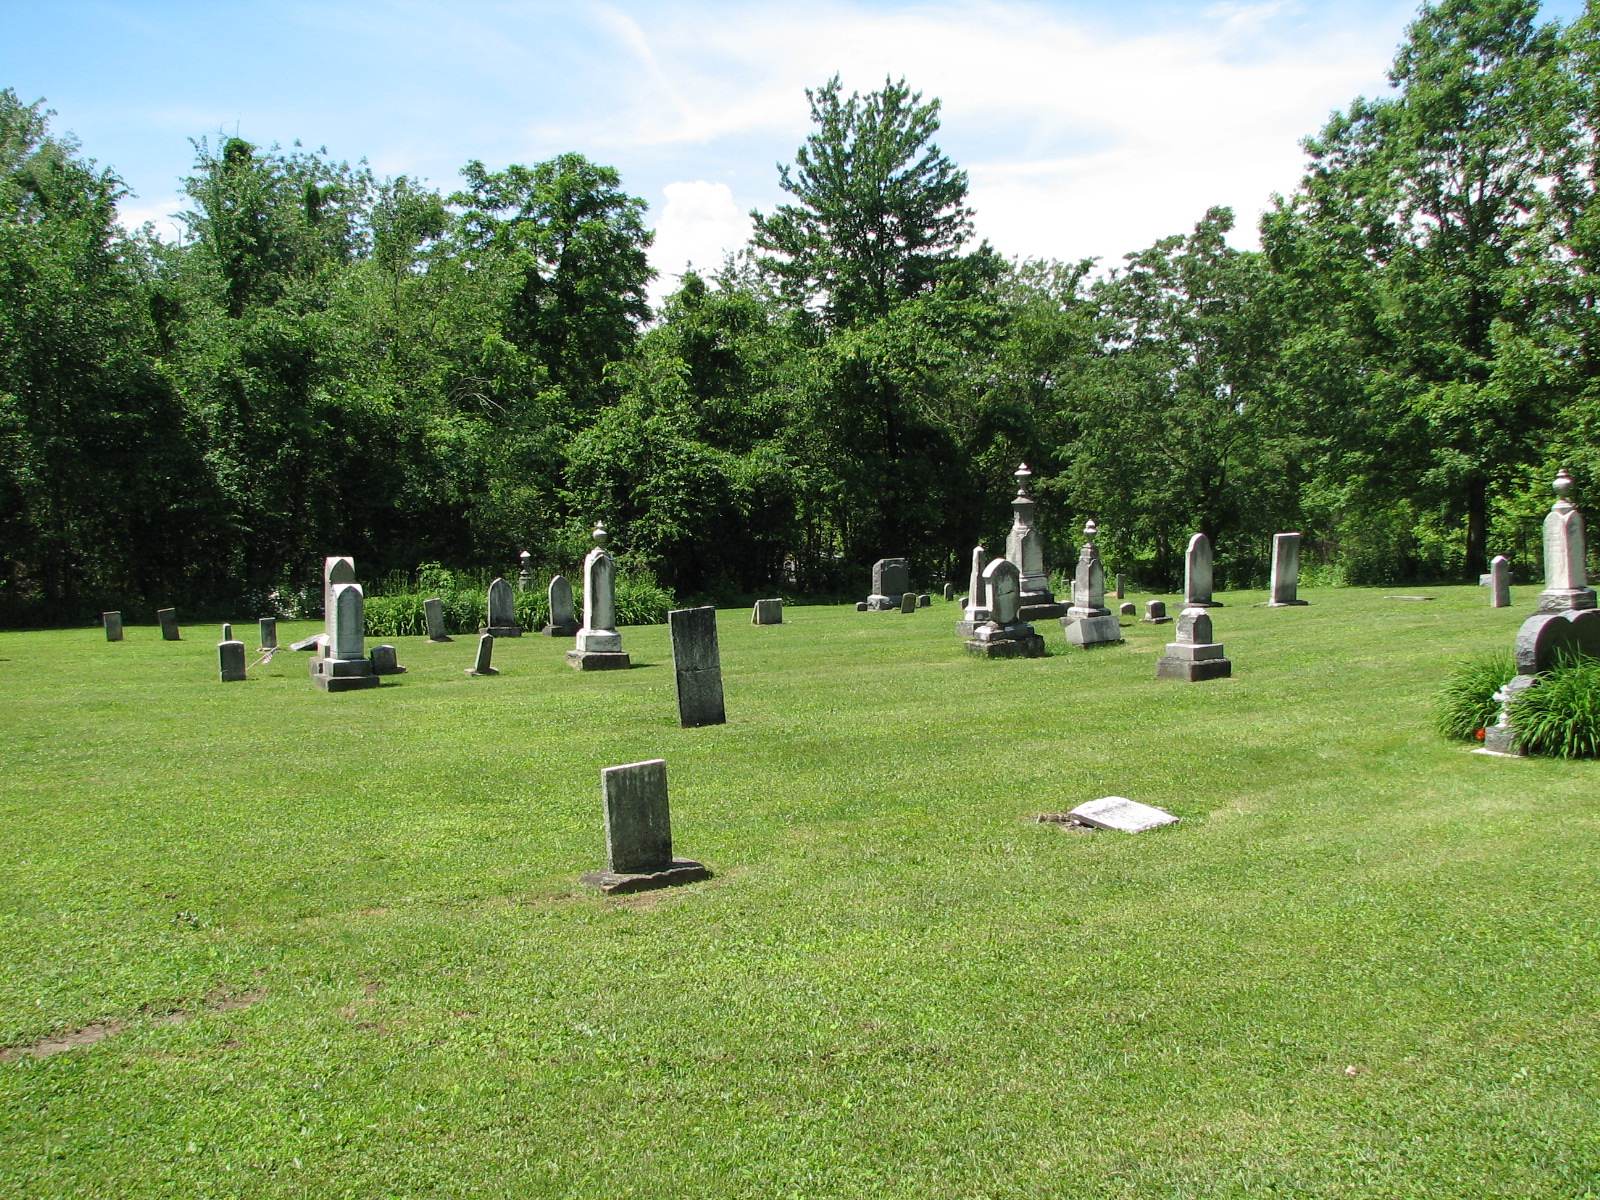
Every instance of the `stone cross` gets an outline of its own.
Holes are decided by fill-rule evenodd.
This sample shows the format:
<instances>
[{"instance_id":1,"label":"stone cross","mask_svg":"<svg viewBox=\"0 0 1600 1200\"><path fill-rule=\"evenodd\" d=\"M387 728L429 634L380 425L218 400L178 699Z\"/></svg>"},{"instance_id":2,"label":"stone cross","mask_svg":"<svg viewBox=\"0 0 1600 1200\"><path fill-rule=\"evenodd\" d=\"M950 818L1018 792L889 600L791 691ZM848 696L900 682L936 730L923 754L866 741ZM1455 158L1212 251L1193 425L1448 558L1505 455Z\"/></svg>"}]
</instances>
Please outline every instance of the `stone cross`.
<instances>
[{"instance_id":1,"label":"stone cross","mask_svg":"<svg viewBox=\"0 0 1600 1200\"><path fill-rule=\"evenodd\" d=\"M1510 563L1506 556L1498 555L1490 562L1489 587L1490 591L1489 606L1495 608L1510 606Z\"/></svg>"},{"instance_id":2,"label":"stone cross","mask_svg":"<svg viewBox=\"0 0 1600 1200\"><path fill-rule=\"evenodd\" d=\"M549 618L542 632L545 636L558 637L574 637L579 627L575 613L573 592L570 583L564 576L557 574L549 582L547 594L548 598Z\"/></svg>"},{"instance_id":3,"label":"stone cross","mask_svg":"<svg viewBox=\"0 0 1600 1200\"><path fill-rule=\"evenodd\" d=\"M673 856L666 767L663 759L601 769L601 775L606 844L606 870L584 874L582 883L608 893L623 893L673 885L708 878L710 874L702 864Z\"/></svg>"},{"instance_id":4,"label":"stone cross","mask_svg":"<svg viewBox=\"0 0 1600 1200\"><path fill-rule=\"evenodd\" d=\"M498 675L498 671L492 667L492 658L495 639L491 633L483 633L479 638L473 667L465 670L465 674L473 677Z\"/></svg>"},{"instance_id":5,"label":"stone cross","mask_svg":"<svg viewBox=\"0 0 1600 1200\"><path fill-rule=\"evenodd\" d=\"M783 600L779 598L758 600L755 603L752 615L752 625L783 625Z\"/></svg>"},{"instance_id":6,"label":"stone cross","mask_svg":"<svg viewBox=\"0 0 1600 1200\"><path fill-rule=\"evenodd\" d=\"M160 626L163 640L170 641L182 640L174 608L158 609L156 614Z\"/></svg>"},{"instance_id":7,"label":"stone cross","mask_svg":"<svg viewBox=\"0 0 1600 1200\"><path fill-rule=\"evenodd\" d=\"M442 598L435 597L424 600L424 611L426 634L430 641L440 643L454 641L447 635L443 607Z\"/></svg>"},{"instance_id":8,"label":"stone cross","mask_svg":"<svg viewBox=\"0 0 1600 1200\"><path fill-rule=\"evenodd\" d=\"M124 640L124 631L121 611L102 612L102 619L106 640L110 642L119 642Z\"/></svg>"},{"instance_id":9,"label":"stone cross","mask_svg":"<svg viewBox=\"0 0 1600 1200\"><path fill-rule=\"evenodd\" d=\"M597 523L592 535L596 545L584 561L584 623L575 636L575 648L566 654L569 665L578 670L616 669L630 667L631 661L622 648L622 638L615 628L615 560L605 548L610 535Z\"/></svg>"},{"instance_id":10,"label":"stone cross","mask_svg":"<svg viewBox=\"0 0 1600 1200\"><path fill-rule=\"evenodd\" d=\"M1273 538L1273 552L1271 568L1271 598L1267 604L1272 607L1302 606L1308 603L1297 598L1297 589L1299 573L1301 536L1299 532L1276 533Z\"/></svg>"},{"instance_id":11,"label":"stone cross","mask_svg":"<svg viewBox=\"0 0 1600 1200\"><path fill-rule=\"evenodd\" d=\"M1167 644L1165 654L1157 660L1156 678L1198 681L1231 677L1231 661L1224 657L1224 646L1214 640L1212 619L1204 608L1186 606L1178 617L1175 631L1177 641Z\"/></svg>"},{"instance_id":12,"label":"stone cross","mask_svg":"<svg viewBox=\"0 0 1600 1200\"><path fill-rule=\"evenodd\" d=\"M517 622L515 606L515 595L510 585L502 578L496 578L489 584L487 602L487 623L484 630L498 637L520 637L523 633Z\"/></svg>"},{"instance_id":13,"label":"stone cross","mask_svg":"<svg viewBox=\"0 0 1600 1200\"><path fill-rule=\"evenodd\" d=\"M668 620L681 728L689 728L726 723L716 620L716 608L709 606L669 611Z\"/></svg>"},{"instance_id":14,"label":"stone cross","mask_svg":"<svg viewBox=\"0 0 1600 1200\"><path fill-rule=\"evenodd\" d=\"M1573 487L1573 479L1563 467L1552 485L1558 497L1543 523L1543 540L1546 586L1538 598L1538 612L1592 609L1596 607L1596 591L1587 586L1585 525L1582 513L1566 498Z\"/></svg>"},{"instance_id":15,"label":"stone cross","mask_svg":"<svg viewBox=\"0 0 1600 1200\"><path fill-rule=\"evenodd\" d=\"M276 618L268 617L258 618L258 632L260 649L264 651L278 649Z\"/></svg>"},{"instance_id":16,"label":"stone cross","mask_svg":"<svg viewBox=\"0 0 1600 1200\"><path fill-rule=\"evenodd\" d=\"M1202 532L1196 532L1189 541L1185 556L1185 594L1184 607L1216 607L1221 605L1213 600L1214 570L1213 551L1208 537Z\"/></svg>"},{"instance_id":17,"label":"stone cross","mask_svg":"<svg viewBox=\"0 0 1600 1200\"><path fill-rule=\"evenodd\" d=\"M221 682L246 681L246 655L244 642L225 637L218 645L219 659L219 672Z\"/></svg>"}]
</instances>

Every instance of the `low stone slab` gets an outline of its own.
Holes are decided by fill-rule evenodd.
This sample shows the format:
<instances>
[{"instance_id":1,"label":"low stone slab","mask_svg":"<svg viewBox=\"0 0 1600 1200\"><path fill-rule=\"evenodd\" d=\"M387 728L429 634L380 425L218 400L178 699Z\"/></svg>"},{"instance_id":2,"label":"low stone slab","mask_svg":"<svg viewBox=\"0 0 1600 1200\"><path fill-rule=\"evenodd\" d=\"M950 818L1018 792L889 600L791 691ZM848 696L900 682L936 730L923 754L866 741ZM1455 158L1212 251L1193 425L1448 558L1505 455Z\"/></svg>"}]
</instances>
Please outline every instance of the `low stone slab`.
<instances>
[{"instance_id":1,"label":"low stone slab","mask_svg":"<svg viewBox=\"0 0 1600 1200\"><path fill-rule=\"evenodd\" d=\"M326 635L320 633L290 644L289 650L293 652L317 652L325 642Z\"/></svg>"},{"instance_id":2,"label":"low stone slab","mask_svg":"<svg viewBox=\"0 0 1600 1200\"><path fill-rule=\"evenodd\" d=\"M985 641L975 639L964 642L966 652L971 655L990 659L1024 657L1031 658L1043 657L1047 655L1046 641L1041 635L1033 634L1025 637L1010 639L1000 639Z\"/></svg>"},{"instance_id":3,"label":"low stone slab","mask_svg":"<svg viewBox=\"0 0 1600 1200\"><path fill-rule=\"evenodd\" d=\"M1160 679L1171 679L1192 682L1231 677L1231 660L1225 657L1215 657L1203 659L1189 659L1164 656L1157 660L1155 678ZM1222 651L1219 644L1217 650Z\"/></svg>"},{"instance_id":4,"label":"low stone slab","mask_svg":"<svg viewBox=\"0 0 1600 1200\"><path fill-rule=\"evenodd\" d=\"M1118 617L1108 614L1103 616L1083 617L1062 617L1061 623L1069 643L1084 647L1103 644L1115 644L1123 641Z\"/></svg>"},{"instance_id":5,"label":"low stone slab","mask_svg":"<svg viewBox=\"0 0 1600 1200\"><path fill-rule=\"evenodd\" d=\"M631 667L631 660L629 654L623 651L612 652L604 651L581 651L575 649L567 652L566 659L569 666L576 670L585 671L624 669Z\"/></svg>"},{"instance_id":6,"label":"low stone slab","mask_svg":"<svg viewBox=\"0 0 1600 1200\"><path fill-rule=\"evenodd\" d=\"M671 867L659 871L644 873L620 873L604 870L584 873L580 878L582 884L608 894L626 894L680 885L712 878L712 872L700 862L682 858L673 858Z\"/></svg>"},{"instance_id":7,"label":"low stone slab","mask_svg":"<svg viewBox=\"0 0 1600 1200\"><path fill-rule=\"evenodd\" d=\"M1072 810L1070 815L1079 822L1094 828L1132 833L1138 833L1178 822L1179 818L1156 807L1140 803L1124 797L1108 796L1085 803Z\"/></svg>"}]
</instances>

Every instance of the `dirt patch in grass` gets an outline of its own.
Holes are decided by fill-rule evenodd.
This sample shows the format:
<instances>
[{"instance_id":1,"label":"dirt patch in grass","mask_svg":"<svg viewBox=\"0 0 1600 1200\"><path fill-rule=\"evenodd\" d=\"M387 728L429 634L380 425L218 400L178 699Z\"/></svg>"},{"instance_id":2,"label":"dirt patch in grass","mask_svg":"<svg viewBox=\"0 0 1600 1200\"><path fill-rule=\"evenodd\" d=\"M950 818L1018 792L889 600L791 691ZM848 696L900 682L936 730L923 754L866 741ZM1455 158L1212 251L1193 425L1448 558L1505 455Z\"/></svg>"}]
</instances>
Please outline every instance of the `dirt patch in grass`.
<instances>
[{"instance_id":1,"label":"dirt patch in grass","mask_svg":"<svg viewBox=\"0 0 1600 1200\"><path fill-rule=\"evenodd\" d=\"M64 1034L47 1036L30 1043L0 1049L0 1064L26 1058L43 1058L92 1045L121 1033L130 1027L130 1021L110 1020L89 1024ZM259 988L236 993L221 988L209 994L200 1010L173 1010L157 1013L144 1009L151 1025L180 1025L197 1016L212 1012L234 1011L248 1007L265 998L265 989Z\"/></svg>"}]
</instances>

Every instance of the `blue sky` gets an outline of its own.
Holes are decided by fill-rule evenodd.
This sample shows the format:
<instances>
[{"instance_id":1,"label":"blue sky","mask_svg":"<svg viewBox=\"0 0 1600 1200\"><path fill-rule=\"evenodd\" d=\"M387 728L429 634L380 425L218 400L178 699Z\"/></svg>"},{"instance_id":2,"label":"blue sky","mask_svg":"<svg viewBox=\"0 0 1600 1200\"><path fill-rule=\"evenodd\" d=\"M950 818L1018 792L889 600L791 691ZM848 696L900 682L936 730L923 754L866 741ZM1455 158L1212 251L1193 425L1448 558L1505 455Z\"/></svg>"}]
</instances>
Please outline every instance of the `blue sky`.
<instances>
[{"instance_id":1,"label":"blue sky","mask_svg":"<svg viewBox=\"0 0 1600 1200\"><path fill-rule=\"evenodd\" d=\"M840 71L847 87L870 90L891 74L944 101L941 147L970 173L979 231L1007 255L1116 259L1163 235L1188 229L1211 203L1235 207L1245 246L1272 192L1292 189L1302 166L1297 142L1357 94L1376 94L1416 3L1385 0L1058 0L1040 3L705 0L591 3L292 0L184 1L0 0L0 84L57 110L55 129L75 132L89 155L117 170L138 195L123 207L128 220L161 219L181 206L180 180L193 162L189 138L233 132L259 144L300 142L450 190L466 160L533 162L572 149L619 168L627 189L649 201L664 285L688 261L712 267L746 236L746 212L781 202L774 164L788 160L808 129L804 89ZM1570 21L1582 0L1550 0L1545 16Z\"/></svg>"}]
</instances>

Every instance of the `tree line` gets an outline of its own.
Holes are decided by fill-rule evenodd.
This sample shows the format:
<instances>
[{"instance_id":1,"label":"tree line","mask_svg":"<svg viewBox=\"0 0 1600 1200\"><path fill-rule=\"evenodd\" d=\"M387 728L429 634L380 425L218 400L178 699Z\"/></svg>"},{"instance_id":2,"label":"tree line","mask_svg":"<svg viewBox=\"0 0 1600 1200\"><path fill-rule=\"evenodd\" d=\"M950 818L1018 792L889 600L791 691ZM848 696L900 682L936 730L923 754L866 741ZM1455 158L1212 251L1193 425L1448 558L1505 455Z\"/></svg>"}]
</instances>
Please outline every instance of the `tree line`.
<instances>
[{"instance_id":1,"label":"tree line","mask_svg":"<svg viewBox=\"0 0 1600 1200\"><path fill-rule=\"evenodd\" d=\"M66 620L106 607L249 600L262 609L316 591L324 553L354 553L369 578L426 564L507 571L524 548L542 565L571 570L601 519L624 559L682 596L859 593L874 558L906 555L921 585L959 578L972 544L1002 545L1014 466L1032 465L1054 567L1066 568L1089 516L1110 564L1155 587L1175 583L1190 532L1212 536L1221 583L1261 580L1273 531L1302 529L1313 573L1358 584L1473 578L1496 552L1537 573L1537 528L1558 463L1585 485L1599 477L1600 376L1600 0L1571 25L1538 22L1538 0L1443 0L1423 6L1396 54L1387 95L1356 99L1305 142L1305 177L1262 216L1259 252L1229 246L1234 214L1222 207L1115 264L1007 259L975 237L966 174L936 147L940 105L894 80L863 96L832 80L807 93L814 125L779 180L789 202L755 218L751 244L710 272L690 272L652 313L646 208L611 169L576 153L496 171L471 161L450 193L302 149L197 139L184 236L172 242L116 223L124 185L12 90L0 91L0 621Z\"/></svg>"}]
</instances>

